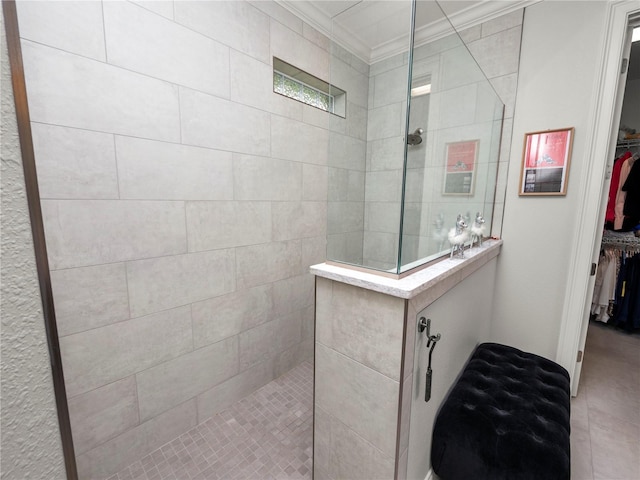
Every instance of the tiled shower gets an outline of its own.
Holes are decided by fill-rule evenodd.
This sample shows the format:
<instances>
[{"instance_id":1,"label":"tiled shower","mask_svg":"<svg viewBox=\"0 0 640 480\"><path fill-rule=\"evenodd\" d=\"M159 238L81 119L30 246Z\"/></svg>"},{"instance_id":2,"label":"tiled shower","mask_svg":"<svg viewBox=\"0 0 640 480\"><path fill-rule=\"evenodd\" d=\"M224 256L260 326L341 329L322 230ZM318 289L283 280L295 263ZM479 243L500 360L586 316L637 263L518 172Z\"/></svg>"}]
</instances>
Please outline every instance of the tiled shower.
<instances>
[{"instance_id":1,"label":"tiled shower","mask_svg":"<svg viewBox=\"0 0 640 480\"><path fill-rule=\"evenodd\" d=\"M115 473L303 362L312 360L314 284L307 267L324 260L326 243L328 127L325 113L272 93L272 56L283 58L321 78L329 78L329 40L278 5L270 2L18 2L18 15L48 252L77 464L80 478L103 478Z\"/></svg>"},{"instance_id":2,"label":"tiled shower","mask_svg":"<svg viewBox=\"0 0 640 480\"><path fill-rule=\"evenodd\" d=\"M325 260L328 237L333 258L367 256L371 264L387 268L376 247L390 234L385 226L395 222L396 194L385 189L391 177L401 175L397 163L387 163L394 148L387 137L399 135L403 113L391 90L405 67L387 60L371 67L274 2L104 1L51 2L19 1L18 16L50 269L79 478L107 478L184 435L295 367L313 361L314 283L307 267ZM278 57L347 91L347 118L340 118L272 93L272 57ZM514 91L521 13L481 31L479 26L466 36L478 54L494 66L494 81L507 97ZM381 133L386 121L398 118L391 131ZM496 55L495 37L506 39Z\"/></svg>"}]
</instances>

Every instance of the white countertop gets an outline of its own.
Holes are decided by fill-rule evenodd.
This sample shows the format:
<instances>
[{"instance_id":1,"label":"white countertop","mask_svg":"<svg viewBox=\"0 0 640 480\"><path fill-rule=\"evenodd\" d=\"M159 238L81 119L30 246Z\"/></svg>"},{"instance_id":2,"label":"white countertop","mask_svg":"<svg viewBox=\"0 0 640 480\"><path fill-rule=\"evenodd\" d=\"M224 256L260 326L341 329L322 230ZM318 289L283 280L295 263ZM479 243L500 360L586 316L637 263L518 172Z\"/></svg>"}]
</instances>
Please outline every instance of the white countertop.
<instances>
[{"instance_id":1,"label":"white countertop","mask_svg":"<svg viewBox=\"0 0 640 480\"><path fill-rule=\"evenodd\" d=\"M410 299L427 290L443 280L457 273L486 262L498 255L503 242L499 239L488 239L483 242L483 246L469 249L464 252L465 258L454 257L453 259L446 258L432 265L400 279L395 279L376 274L324 263L311 266L309 271L317 276L378 292L405 299Z\"/></svg>"}]
</instances>

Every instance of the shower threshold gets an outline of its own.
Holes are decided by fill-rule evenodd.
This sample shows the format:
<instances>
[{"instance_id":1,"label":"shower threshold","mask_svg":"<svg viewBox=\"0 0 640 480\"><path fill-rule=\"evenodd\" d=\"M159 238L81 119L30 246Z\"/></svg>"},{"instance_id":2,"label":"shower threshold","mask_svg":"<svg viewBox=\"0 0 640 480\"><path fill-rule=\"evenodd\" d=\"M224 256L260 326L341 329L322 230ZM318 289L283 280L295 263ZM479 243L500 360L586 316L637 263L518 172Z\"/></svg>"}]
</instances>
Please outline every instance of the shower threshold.
<instances>
[{"instance_id":1,"label":"shower threshold","mask_svg":"<svg viewBox=\"0 0 640 480\"><path fill-rule=\"evenodd\" d=\"M305 362L241 400L108 478L110 480L228 480L312 479L313 365Z\"/></svg>"}]
</instances>

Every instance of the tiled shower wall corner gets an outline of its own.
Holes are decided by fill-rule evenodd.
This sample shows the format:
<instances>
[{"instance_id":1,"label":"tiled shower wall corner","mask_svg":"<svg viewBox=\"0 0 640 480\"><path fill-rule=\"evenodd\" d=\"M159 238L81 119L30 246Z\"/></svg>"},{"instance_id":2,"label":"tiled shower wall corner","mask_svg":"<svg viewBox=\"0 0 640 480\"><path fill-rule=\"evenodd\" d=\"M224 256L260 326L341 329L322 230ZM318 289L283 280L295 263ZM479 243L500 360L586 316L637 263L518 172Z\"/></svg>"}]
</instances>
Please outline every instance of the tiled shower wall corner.
<instances>
[{"instance_id":1,"label":"tiled shower wall corner","mask_svg":"<svg viewBox=\"0 0 640 480\"><path fill-rule=\"evenodd\" d=\"M394 268L397 260L404 147L402 142L406 105L406 80L408 73L408 53L399 54L371 65L369 90L370 102L367 147L365 214L363 249L364 264L383 269ZM505 105L505 109L492 231L496 235L500 234L516 92L523 14L523 9L512 12L463 31L460 35ZM414 49L414 75L418 75L422 64L429 64L441 76L440 93L432 94L428 126L422 125L427 133L427 148L434 144L433 132L438 130L440 137L446 137L447 132L473 124L476 102L479 98L463 95L455 88L460 88L468 93L474 91L467 84L460 87L472 72L463 72L449 68L457 49L464 48L451 36ZM428 244L430 237L418 239L434 221L435 213L430 210L431 198L423 197L423 192L439 191L441 185L424 185L432 178L441 179L441 172L431 176L419 174L407 176L403 249L411 259L423 256L422 247ZM417 163L417 157L408 157L408 168L418 172L426 167L424 153ZM438 111L438 95L447 106L446 111ZM419 119L412 106L412 121ZM440 156L427 155L427 159Z\"/></svg>"},{"instance_id":2,"label":"tiled shower wall corner","mask_svg":"<svg viewBox=\"0 0 640 480\"><path fill-rule=\"evenodd\" d=\"M112 474L312 356L314 283L307 266L325 260L329 135L332 130L348 143L362 137L359 114L329 121L328 114L272 93L272 55L329 81L330 45L328 39L273 2L104 1L52 2L19 1L18 12L38 174L71 421L80 476L95 479ZM353 72L364 66L344 52L339 52L346 69L339 86L348 91L357 87Z\"/></svg>"}]
</instances>

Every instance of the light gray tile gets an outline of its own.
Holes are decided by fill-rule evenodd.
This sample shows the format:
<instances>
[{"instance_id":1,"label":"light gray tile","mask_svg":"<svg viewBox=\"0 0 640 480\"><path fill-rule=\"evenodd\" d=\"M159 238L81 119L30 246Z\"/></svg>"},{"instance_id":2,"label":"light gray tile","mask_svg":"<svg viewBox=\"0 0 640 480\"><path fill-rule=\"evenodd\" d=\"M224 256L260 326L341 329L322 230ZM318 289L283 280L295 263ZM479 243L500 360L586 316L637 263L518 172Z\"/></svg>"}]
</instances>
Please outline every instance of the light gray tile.
<instances>
[{"instance_id":1,"label":"light gray tile","mask_svg":"<svg viewBox=\"0 0 640 480\"><path fill-rule=\"evenodd\" d=\"M302 28L302 32L304 37L312 42L324 50L330 50L330 40L328 37L306 23L303 23Z\"/></svg>"},{"instance_id":2,"label":"light gray tile","mask_svg":"<svg viewBox=\"0 0 640 480\"><path fill-rule=\"evenodd\" d=\"M302 191L302 199L306 201L327 201L328 181L327 167L308 164L303 164Z\"/></svg>"},{"instance_id":3,"label":"light gray tile","mask_svg":"<svg viewBox=\"0 0 640 480\"><path fill-rule=\"evenodd\" d=\"M234 336L213 344L186 354L136 374L141 421L145 421L179 404L204 392L237 374L239 370L238 336Z\"/></svg>"},{"instance_id":4,"label":"light gray tile","mask_svg":"<svg viewBox=\"0 0 640 480\"><path fill-rule=\"evenodd\" d=\"M269 17L247 2L229 1L203 2L198 1L177 1L175 5L175 18L177 22L233 48L266 63L270 63L269 46Z\"/></svg>"},{"instance_id":5,"label":"light gray tile","mask_svg":"<svg viewBox=\"0 0 640 480\"><path fill-rule=\"evenodd\" d=\"M393 69L375 76L374 91L374 108L380 107L394 103L398 103L406 100L408 84L407 85L408 71L408 66L404 65Z\"/></svg>"},{"instance_id":6,"label":"light gray tile","mask_svg":"<svg viewBox=\"0 0 640 480\"><path fill-rule=\"evenodd\" d=\"M510 119L514 115L516 95L517 85L517 73L514 74L497 77L491 79L491 84L499 96L501 101L505 104L504 116Z\"/></svg>"},{"instance_id":7,"label":"light gray tile","mask_svg":"<svg viewBox=\"0 0 640 480\"><path fill-rule=\"evenodd\" d=\"M268 15L297 33L303 33L303 23L301 19L282 6L272 0L249 0L250 4Z\"/></svg>"},{"instance_id":8,"label":"light gray tile","mask_svg":"<svg viewBox=\"0 0 640 480\"><path fill-rule=\"evenodd\" d=\"M196 403L195 399L189 401L170 410L79 456L77 460L79 478L88 479L106 478L132 463L138 461L146 455L195 426L197 422Z\"/></svg>"},{"instance_id":9,"label":"light gray tile","mask_svg":"<svg viewBox=\"0 0 640 480\"><path fill-rule=\"evenodd\" d=\"M244 370L257 363L266 361L279 353L284 351L292 347L301 341L302 335L302 315L301 311L297 311L290 314L283 315L276 319L239 334L240 350L240 368Z\"/></svg>"},{"instance_id":10,"label":"light gray tile","mask_svg":"<svg viewBox=\"0 0 640 480\"><path fill-rule=\"evenodd\" d=\"M189 307L181 307L145 317L138 318L60 338L61 351L65 374L65 383L68 397L72 397L92 390L188 352L192 349L192 337L190 311Z\"/></svg>"},{"instance_id":11,"label":"light gray tile","mask_svg":"<svg viewBox=\"0 0 640 480\"><path fill-rule=\"evenodd\" d=\"M132 0L133 3L153 12L169 19L174 19L174 0Z\"/></svg>"},{"instance_id":12,"label":"light gray tile","mask_svg":"<svg viewBox=\"0 0 640 480\"><path fill-rule=\"evenodd\" d=\"M222 97L229 98L229 48L217 42L129 2L104 2L105 32L108 60L110 64L117 65L127 69Z\"/></svg>"},{"instance_id":13,"label":"light gray tile","mask_svg":"<svg viewBox=\"0 0 640 480\"><path fill-rule=\"evenodd\" d=\"M273 319L273 285L268 284L195 303L192 306L192 311L194 342L194 346L198 348L237 334Z\"/></svg>"},{"instance_id":14,"label":"light gray tile","mask_svg":"<svg viewBox=\"0 0 640 480\"><path fill-rule=\"evenodd\" d=\"M412 397L413 377L414 376L410 375L404 378L402 385L402 399L400 415L399 436L399 451L401 454L407 450L409 442L409 435L411 412Z\"/></svg>"},{"instance_id":15,"label":"light gray tile","mask_svg":"<svg viewBox=\"0 0 640 480\"><path fill-rule=\"evenodd\" d=\"M317 322L331 325L329 338L324 339L327 346L397 381L400 377L403 331L402 321L404 314L404 301L398 298L344 284L335 283L333 287L331 308L324 311L322 316L318 316ZM363 328L369 332L365 338L362 334Z\"/></svg>"},{"instance_id":16,"label":"light gray tile","mask_svg":"<svg viewBox=\"0 0 640 480\"><path fill-rule=\"evenodd\" d=\"M322 263L326 260L327 242L327 237L323 235L321 237L302 239L302 269L304 273L308 273L309 266Z\"/></svg>"},{"instance_id":17,"label":"light gray tile","mask_svg":"<svg viewBox=\"0 0 640 480\"><path fill-rule=\"evenodd\" d=\"M518 71L518 65L520 52L521 28L519 25L497 34L488 36L481 39L468 45L470 51L488 78L510 74Z\"/></svg>"},{"instance_id":18,"label":"light gray tile","mask_svg":"<svg viewBox=\"0 0 640 480\"><path fill-rule=\"evenodd\" d=\"M186 239L184 206L183 202L147 201L83 200L42 200L43 216L51 269L58 269L122 261L141 258L182 253L186 251Z\"/></svg>"},{"instance_id":19,"label":"light gray tile","mask_svg":"<svg viewBox=\"0 0 640 480\"><path fill-rule=\"evenodd\" d=\"M278 242L260 245L242 247L236 248L237 276L237 288L241 289L272 282L296 275L301 271L301 240Z\"/></svg>"},{"instance_id":20,"label":"light gray tile","mask_svg":"<svg viewBox=\"0 0 640 480\"><path fill-rule=\"evenodd\" d=\"M233 159L235 200L257 200L290 201L300 200L302 195L302 185L303 165L297 162L245 155L234 154Z\"/></svg>"},{"instance_id":21,"label":"light gray tile","mask_svg":"<svg viewBox=\"0 0 640 480\"><path fill-rule=\"evenodd\" d=\"M485 22L481 25L482 29L482 36L488 36L504 31L522 24L524 9L519 9L515 11L498 17L489 21Z\"/></svg>"},{"instance_id":22,"label":"light gray tile","mask_svg":"<svg viewBox=\"0 0 640 480\"><path fill-rule=\"evenodd\" d=\"M366 141L367 133L367 123L368 109L357 105L349 101L347 104L346 135Z\"/></svg>"},{"instance_id":23,"label":"light gray tile","mask_svg":"<svg viewBox=\"0 0 640 480\"><path fill-rule=\"evenodd\" d=\"M276 282L273 285L273 306L275 314L286 314L313 305L314 297L314 277L308 273Z\"/></svg>"},{"instance_id":24,"label":"light gray tile","mask_svg":"<svg viewBox=\"0 0 640 480\"><path fill-rule=\"evenodd\" d=\"M402 103L395 103L386 106L370 109L368 113L367 136L368 141L386 138L399 137L402 135L401 127L402 107Z\"/></svg>"},{"instance_id":25,"label":"light gray tile","mask_svg":"<svg viewBox=\"0 0 640 480\"><path fill-rule=\"evenodd\" d=\"M92 199L118 199L118 182L113 135L36 123L32 123L33 146L37 164L38 184L41 198Z\"/></svg>"},{"instance_id":26,"label":"light gray tile","mask_svg":"<svg viewBox=\"0 0 640 480\"><path fill-rule=\"evenodd\" d=\"M398 243L398 234L378 232L365 231L363 242L363 257L369 261L395 265L397 261Z\"/></svg>"},{"instance_id":27,"label":"light gray tile","mask_svg":"<svg viewBox=\"0 0 640 480\"><path fill-rule=\"evenodd\" d=\"M188 247L191 252L265 243L272 239L272 224L271 220L272 206L271 202L234 202L187 202L186 209L188 240Z\"/></svg>"},{"instance_id":28,"label":"light gray tile","mask_svg":"<svg viewBox=\"0 0 640 480\"><path fill-rule=\"evenodd\" d=\"M231 49L230 63L231 69L230 73L231 81L231 100L236 102L295 119L302 119L303 104L294 100L285 97L274 92L273 79L273 69L271 65L260 61Z\"/></svg>"},{"instance_id":29,"label":"light gray tile","mask_svg":"<svg viewBox=\"0 0 640 480\"><path fill-rule=\"evenodd\" d=\"M138 425L138 406L136 394L135 377L131 376L72 398L68 402L70 419L76 456L85 452Z\"/></svg>"},{"instance_id":30,"label":"light gray tile","mask_svg":"<svg viewBox=\"0 0 640 480\"><path fill-rule=\"evenodd\" d=\"M369 105L368 101L369 93L369 77L360 73L348 63L338 58L334 55L331 59L331 69L330 76L332 84L347 92L347 96L349 101L363 108L367 108ZM349 58L353 58L349 53Z\"/></svg>"},{"instance_id":31,"label":"light gray tile","mask_svg":"<svg viewBox=\"0 0 640 480\"><path fill-rule=\"evenodd\" d=\"M359 171L364 171L366 160L366 141L332 132L329 136L329 165L333 167L344 168Z\"/></svg>"},{"instance_id":32,"label":"light gray tile","mask_svg":"<svg viewBox=\"0 0 640 480\"><path fill-rule=\"evenodd\" d=\"M309 341L302 341L278 353L275 358L275 371L277 376L282 376L303 362L308 361L313 361L313 343L310 339Z\"/></svg>"},{"instance_id":33,"label":"light gray tile","mask_svg":"<svg viewBox=\"0 0 640 480\"><path fill-rule=\"evenodd\" d=\"M365 200L368 202L400 202L401 198L402 184L402 170L389 170L385 171L366 172Z\"/></svg>"},{"instance_id":34,"label":"light gray tile","mask_svg":"<svg viewBox=\"0 0 640 480\"><path fill-rule=\"evenodd\" d=\"M50 2L46 1L22 1L16 3L21 37L73 53L98 60L105 61L105 47L102 10L100 2L73 1Z\"/></svg>"},{"instance_id":35,"label":"light gray tile","mask_svg":"<svg viewBox=\"0 0 640 480\"><path fill-rule=\"evenodd\" d=\"M278 22L271 21L270 32L271 51L272 55L281 59L286 62L296 66L298 68L328 82L329 76L329 53L324 49L297 33Z\"/></svg>"},{"instance_id":36,"label":"light gray tile","mask_svg":"<svg viewBox=\"0 0 640 480\"><path fill-rule=\"evenodd\" d=\"M176 142L180 141L178 88L174 85L101 62L81 57L23 40L22 48L29 99L30 116L32 121Z\"/></svg>"},{"instance_id":37,"label":"light gray tile","mask_svg":"<svg viewBox=\"0 0 640 480\"><path fill-rule=\"evenodd\" d=\"M329 234L327 240L327 259L345 262L355 264L361 264L363 259L363 233L361 230L352 232L333 234Z\"/></svg>"},{"instance_id":38,"label":"light gray tile","mask_svg":"<svg viewBox=\"0 0 640 480\"><path fill-rule=\"evenodd\" d=\"M328 206L327 223L327 229L329 234L362 231L364 223L364 202L329 202Z\"/></svg>"},{"instance_id":39,"label":"light gray tile","mask_svg":"<svg viewBox=\"0 0 640 480\"><path fill-rule=\"evenodd\" d=\"M264 111L192 90L180 86L180 96L182 143L211 148L255 155L270 155L270 115Z\"/></svg>"},{"instance_id":40,"label":"light gray tile","mask_svg":"<svg viewBox=\"0 0 640 480\"><path fill-rule=\"evenodd\" d=\"M201 422L209 417L214 415L266 384L275 378L273 359L268 361L259 363L205 392L197 396L198 414L198 421Z\"/></svg>"},{"instance_id":41,"label":"light gray tile","mask_svg":"<svg viewBox=\"0 0 640 480\"><path fill-rule=\"evenodd\" d=\"M233 198L233 174L231 153L196 147L119 136L115 138L118 166L118 174L121 198L136 199L188 200L229 200Z\"/></svg>"},{"instance_id":42,"label":"light gray tile","mask_svg":"<svg viewBox=\"0 0 640 480\"><path fill-rule=\"evenodd\" d=\"M274 202L272 208L273 240L278 241L321 236L326 234L327 216L327 204L324 202Z\"/></svg>"},{"instance_id":43,"label":"light gray tile","mask_svg":"<svg viewBox=\"0 0 640 480\"><path fill-rule=\"evenodd\" d=\"M303 309L302 314L302 338L303 342L311 342L310 349L310 356L313 357L314 344L315 338L315 309L313 304Z\"/></svg>"},{"instance_id":44,"label":"light gray tile","mask_svg":"<svg viewBox=\"0 0 640 480\"><path fill-rule=\"evenodd\" d=\"M235 290L235 257L233 249L225 249L143 260L127 263L127 270L131 315L137 316L225 294Z\"/></svg>"},{"instance_id":45,"label":"light gray tile","mask_svg":"<svg viewBox=\"0 0 640 480\"><path fill-rule=\"evenodd\" d=\"M393 455L386 455L355 432L336 419L332 419L331 436L331 474L334 479L366 480L375 479L386 480L394 478L394 464Z\"/></svg>"},{"instance_id":46,"label":"light gray tile","mask_svg":"<svg viewBox=\"0 0 640 480\"><path fill-rule=\"evenodd\" d=\"M51 281L54 298L58 335L63 336L125 320L129 318L129 309L125 267L124 263L117 263L88 267L51 271Z\"/></svg>"},{"instance_id":47,"label":"light gray tile","mask_svg":"<svg viewBox=\"0 0 640 480\"><path fill-rule=\"evenodd\" d=\"M400 215L401 207L400 202L374 202L373 201L365 203L365 230L370 231L392 233L398 233L400 226ZM406 214L405 216L404 233L407 233Z\"/></svg>"},{"instance_id":48,"label":"light gray tile","mask_svg":"<svg viewBox=\"0 0 640 480\"><path fill-rule=\"evenodd\" d=\"M277 158L291 160L319 165L326 165L328 153L328 131L324 129L274 115L271 116L271 155Z\"/></svg>"},{"instance_id":49,"label":"light gray tile","mask_svg":"<svg viewBox=\"0 0 640 480\"><path fill-rule=\"evenodd\" d=\"M479 39L481 36L482 25L475 25L475 26L467 28L463 30L458 32L459 35L463 42L466 44Z\"/></svg>"},{"instance_id":50,"label":"light gray tile","mask_svg":"<svg viewBox=\"0 0 640 480\"><path fill-rule=\"evenodd\" d=\"M403 167L404 147L403 139L399 137L370 141L367 145L367 156L369 169L373 171L386 170L397 170Z\"/></svg>"},{"instance_id":51,"label":"light gray tile","mask_svg":"<svg viewBox=\"0 0 640 480\"><path fill-rule=\"evenodd\" d=\"M314 413L314 469L320 469L327 472L331 469L331 427L332 421L331 416L315 404Z\"/></svg>"}]
</instances>

